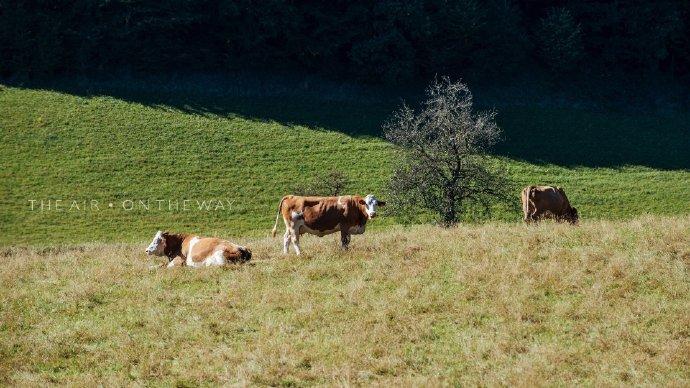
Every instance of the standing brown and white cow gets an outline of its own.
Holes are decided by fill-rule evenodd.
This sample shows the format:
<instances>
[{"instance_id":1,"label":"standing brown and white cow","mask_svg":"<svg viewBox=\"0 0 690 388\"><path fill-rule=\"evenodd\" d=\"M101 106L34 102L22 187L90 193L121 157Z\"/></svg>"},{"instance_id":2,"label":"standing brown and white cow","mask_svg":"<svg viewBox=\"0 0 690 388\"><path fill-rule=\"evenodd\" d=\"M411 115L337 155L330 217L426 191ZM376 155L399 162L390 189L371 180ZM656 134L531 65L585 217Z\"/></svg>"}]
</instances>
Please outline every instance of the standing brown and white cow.
<instances>
[{"instance_id":1,"label":"standing brown and white cow","mask_svg":"<svg viewBox=\"0 0 690 388\"><path fill-rule=\"evenodd\" d=\"M523 219L526 223L535 222L547 218L551 218L560 221L564 220L573 224L577 223L579 218L577 209L571 206L569 201L563 189L559 187L547 186L529 186L524 188L521 194L523 213Z\"/></svg>"},{"instance_id":2,"label":"standing brown and white cow","mask_svg":"<svg viewBox=\"0 0 690 388\"><path fill-rule=\"evenodd\" d=\"M174 234L158 230L151 243L146 250L147 255L164 256L168 257L169 261L168 267L172 267L178 265L184 265L192 267L198 267L220 265L231 263L245 262L251 259L251 250L243 246L238 245L225 240L214 238L201 237L189 234Z\"/></svg>"},{"instance_id":3,"label":"standing brown and white cow","mask_svg":"<svg viewBox=\"0 0 690 388\"><path fill-rule=\"evenodd\" d=\"M272 234L275 238L279 218L282 216L286 227L283 244L284 255L288 253L289 244L291 241L296 254L300 255L299 239L302 234L309 233L320 237L340 231L341 235L341 247L347 248L352 234L364 234L366 224L369 219L376 217L378 206L384 206L385 202L379 200L371 194L364 197L356 195L352 196L324 197L300 196L289 195L282 198L280 202Z\"/></svg>"}]
</instances>

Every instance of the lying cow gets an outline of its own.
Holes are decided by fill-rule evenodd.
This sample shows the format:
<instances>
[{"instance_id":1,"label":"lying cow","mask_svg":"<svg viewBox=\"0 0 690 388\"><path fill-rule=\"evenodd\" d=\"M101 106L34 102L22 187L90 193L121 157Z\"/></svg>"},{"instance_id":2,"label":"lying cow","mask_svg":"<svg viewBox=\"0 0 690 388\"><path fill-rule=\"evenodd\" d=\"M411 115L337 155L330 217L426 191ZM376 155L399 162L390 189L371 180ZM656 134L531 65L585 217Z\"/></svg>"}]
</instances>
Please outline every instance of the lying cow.
<instances>
[{"instance_id":1,"label":"lying cow","mask_svg":"<svg viewBox=\"0 0 690 388\"><path fill-rule=\"evenodd\" d=\"M360 196L316 197L309 197L288 195L281 199L272 233L275 238L279 218L282 216L286 227L283 244L283 250L286 255L291 240L296 254L300 255L299 239L302 234L309 233L320 237L340 231L341 235L341 245L345 250L349 243L351 234L362 234L365 230L366 222L376 216L378 206L384 206L385 202L378 200L374 195L368 195L364 198Z\"/></svg>"},{"instance_id":2,"label":"lying cow","mask_svg":"<svg viewBox=\"0 0 690 388\"><path fill-rule=\"evenodd\" d=\"M577 209L571 206L567 197L562 188L550 186L529 186L524 188L521 195L524 220L526 223L535 222L547 218L551 218L560 221L564 220L573 224L577 223L579 218Z\"/></svg>"},{"instance_id":3,"label":"lying cow","mask_svg":"<svg viewBox=\"0 0 690 388\"><path fill-rule=\"evenodd\" d=\"M153 240L146 250L147 255L166 256L169 260L168 267L172 267L178 265L186 265L192 267L223 265L230 263L237 263L249 261L252 255L248 248L234 244L228 241L215 238L200 237L195 235L185 234L173 234L166 232L158 231L154 237Z\"/></svg>"}]
</instances>

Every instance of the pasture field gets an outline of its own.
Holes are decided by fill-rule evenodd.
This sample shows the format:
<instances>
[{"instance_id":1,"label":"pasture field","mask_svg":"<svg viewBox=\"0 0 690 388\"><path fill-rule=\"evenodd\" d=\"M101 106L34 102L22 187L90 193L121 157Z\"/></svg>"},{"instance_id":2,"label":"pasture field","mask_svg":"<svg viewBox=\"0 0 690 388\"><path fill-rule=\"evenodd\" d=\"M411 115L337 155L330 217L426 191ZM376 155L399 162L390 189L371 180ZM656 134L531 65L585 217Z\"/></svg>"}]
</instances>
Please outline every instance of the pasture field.
<instances>
[{"instance_id":1,"label":"pasture field","mask_svg":"<svg viewBox=\"0 0 690 388\"><path fill-rule=\"evenodd\" d=\"M350 251L339 251L337 237L303 238L304 257L280 255L280 238L257 238L247 241L255 253L252 263L224 268L151 270L142 249L149 243L56 245L44 248L6 247L0 251L3 262L0 279L0 385L216 385L223 383L281 386L379 384L384 386L411 385L616 385L687 386L690 382L690 243L690 216L645 216L623 221L585 220L579 228L547 222L537 226L498 222L445 229L431 226L395 227L354 237Z\"/></svg>"},{"instance_id":2,"label":"pasture field","mask_svg":"<svg viewBox=\"0 0 690 388\"><path fill-rule=\"evenodd\" d=\"M92 83L40 88L0 86L0 191L0 245L23 245L88 242L135 242L149 237L156 229L185 230L208 235L263 236L271 229L279 199L298 185L326 171L341 170L352 180L348 193L373 193L385 200L385 188L392 169L392 147L380 138L380 126L401 100L397 99L318 93L250 93L252 85L226 91L219 87L130 80L103 85ZM687 112L662 115L594 112L572 109L507 105L498 107L498 121L504 132L504 141L496 149L517 184L554 184L563 186L584 219L628 219L642 214L675 215L690 214L690 141ZM520 219L519 208L497 210L492 218L511 222ZM370 225L370 229L385 229L398 221L384 215ZM202 202L220 201L224 208L208 212ZM180 210L184 200L189 200L189 210ZM515 206L519 201L519 186L515 192Z\"/></svg>"},{"instance_id":3,"label":"pasture field","mask_svg":"<svg viewBox=\"0 0 690 388\"><path fill-rule=\"evenodd\" d=\"M520 185L553 184L563 186L584 220L579 227L549 223L530 227L520 224L519 208L496 209L491 221L445 229L432 226L403 226L386 213L369 224L367 234L354 237L349 252L338 249L338 236L302 238L303 257L281 255L281 238L265 238L273 224L280 197L326 171L340 170L352 180L347 192L373 193L385 200L386 185L393 168L392 147L381 138L380 125L401 100L350 90L335 91L234 84L131 80L100 83L69 82L45 87L0 86L0 259L0 385L214 385L225 383L281 386L378 384L397 385L495 384L690 385L690 160L687 112L661 114L600 112L558 107L507 104L496 106L504 140L495 150L516 183L515 200L518 205ZM157 228L225 237L253 248L254 258L246 265L207 269L151 269L143 251Z\"/></svg>"}]
</instances>

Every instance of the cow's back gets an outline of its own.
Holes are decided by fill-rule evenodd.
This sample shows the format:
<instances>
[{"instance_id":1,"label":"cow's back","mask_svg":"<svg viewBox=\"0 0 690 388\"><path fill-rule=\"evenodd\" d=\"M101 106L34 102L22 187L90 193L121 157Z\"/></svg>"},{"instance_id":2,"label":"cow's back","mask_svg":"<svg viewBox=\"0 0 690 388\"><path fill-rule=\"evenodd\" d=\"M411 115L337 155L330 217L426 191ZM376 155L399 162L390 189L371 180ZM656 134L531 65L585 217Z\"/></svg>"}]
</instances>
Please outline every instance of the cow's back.
<instances>
[{"instance_id":1,"label":"cow's back","mask_svg":"<svg viewBox=\"0 0 690 388\"><path fill-rule=\"evenodd\" d=\"M529 191L530 198L538 212L551 212L555 215L562 215L567 209L569 207L567 199L563 190L557 187L547 186L536 186L531 188L530 193Z\"/></svg>"}]
</instances>

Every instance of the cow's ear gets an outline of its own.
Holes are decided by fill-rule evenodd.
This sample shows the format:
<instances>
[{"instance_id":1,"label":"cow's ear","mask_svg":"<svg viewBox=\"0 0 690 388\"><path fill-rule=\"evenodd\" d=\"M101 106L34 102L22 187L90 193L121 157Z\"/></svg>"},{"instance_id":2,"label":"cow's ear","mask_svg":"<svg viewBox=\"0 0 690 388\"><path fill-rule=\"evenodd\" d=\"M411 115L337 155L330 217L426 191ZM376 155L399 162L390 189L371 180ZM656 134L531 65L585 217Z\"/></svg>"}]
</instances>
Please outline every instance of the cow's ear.
<instances>
[{"instance_id":1,"label":"cow's ear","mask_svg":"<svg viewBox=\"0 0 690 388\"><path fill-rule=\"evenodd\" d=\"M381 206L385 206L386 204L386 202L384 201L377 201L378 205Z\"/></svg>"},{"instance_id":2,"label":"cow's ear","mask_svg":"<svg viewBox=\"0 0 690 388\"><path fill-rule=\"evenodd\" d=\"M358 198L358 202L361 206L362 205L366 206L366 201L362 198L360 198L362 197Z\"/></svg>"}]
</instances>

